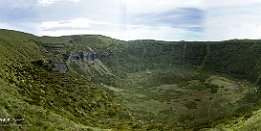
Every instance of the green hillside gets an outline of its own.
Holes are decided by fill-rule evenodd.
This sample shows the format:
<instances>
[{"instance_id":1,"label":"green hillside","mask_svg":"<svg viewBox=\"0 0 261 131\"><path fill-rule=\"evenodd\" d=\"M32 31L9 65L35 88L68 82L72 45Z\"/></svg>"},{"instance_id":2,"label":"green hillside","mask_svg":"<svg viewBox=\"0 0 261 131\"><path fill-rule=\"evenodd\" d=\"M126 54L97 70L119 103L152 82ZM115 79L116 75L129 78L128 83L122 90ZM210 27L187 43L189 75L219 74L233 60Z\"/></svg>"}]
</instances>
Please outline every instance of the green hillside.
<instances>
[{"instance_id":1,"label":"green hillside","mask_svg":"<svg viewBox=\"0 0 261 131\"><path fill-rule=\"evenodd\" d=\"M5 118L10 120L1 123L1 128L5 130L56 130L54 129L63 130L92 129L127 129L134 124L133 119L130 112L116 103L112 97L106 91L102 90L96 85L92 83L86 78L76 74L70 73L63 74L50 70L51 67L48 62L50 59L43 55L36 41L38 41L35 37L27 36L27 34L13 32L1 30L0 49L1 54L0 57L1 61L0 65L1 69L0 76L1 97L0 104L0 115L3 120ZM13 34L13 38L9 39L11 34Z\"/></svg>"},{"instance_id":2,"label":"green hillside","mask_svg":"<svg viewBox=\"0 0 261 131\"><path fill-rule=\"evenodd\" d=\"M10 120L0 122L0 127L4 130L123 130L208 130L222 129L241 130L257 130L261 127L259 118L261 105L261 40L232 40L220 42L172 42L149 40L123 41L103 36L93 35L81 35L57 37L38 37L20 32L5 30L0 30L0 89L0 118L10 118Z\"/></svg>"}]
</instances>

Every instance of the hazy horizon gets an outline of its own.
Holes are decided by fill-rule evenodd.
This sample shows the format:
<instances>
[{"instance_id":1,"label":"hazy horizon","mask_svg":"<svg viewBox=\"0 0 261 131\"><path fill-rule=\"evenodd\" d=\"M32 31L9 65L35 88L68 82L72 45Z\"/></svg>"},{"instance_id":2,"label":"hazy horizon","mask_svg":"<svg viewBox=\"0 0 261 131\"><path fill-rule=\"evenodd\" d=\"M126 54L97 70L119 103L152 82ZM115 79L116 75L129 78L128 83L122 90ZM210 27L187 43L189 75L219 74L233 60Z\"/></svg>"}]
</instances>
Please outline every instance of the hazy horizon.
<instances>
[{"instance_id":1,"label":"hazy horizon","mask_svg":"<svg viewBox=\"0 0 261 131\"><path fill-rule=\"evenodd\" d=\"M261 0L251 0L247 1L241 0L231 0L227 1L223 0L190 0L186 1L176 0L166 0L162 1L152 0L143 1L133 0L107 0L105 1L97 0L14 0L14 1L2 0L0 3L0 28L20 31L33 34L39 36L63 36L70 35L93 34L108 36L114 38L124 40L130 40L149 39L169 41L218 41L234 39L261 39L261 19L259 15L261 12Z\"/></svg>"}]
</instances>

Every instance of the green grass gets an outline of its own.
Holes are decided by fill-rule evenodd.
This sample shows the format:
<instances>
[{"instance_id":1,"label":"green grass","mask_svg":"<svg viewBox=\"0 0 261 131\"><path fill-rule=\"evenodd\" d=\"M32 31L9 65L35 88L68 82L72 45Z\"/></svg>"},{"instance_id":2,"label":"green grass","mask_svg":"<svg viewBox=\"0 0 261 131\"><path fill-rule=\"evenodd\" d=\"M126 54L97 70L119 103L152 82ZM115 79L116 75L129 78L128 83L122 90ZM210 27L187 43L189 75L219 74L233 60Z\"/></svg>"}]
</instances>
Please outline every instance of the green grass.
<instances>
[{"instance_id":1,"label":"green grass","mask_svg":"<svg viewBox=\"0 0 261 131\"><path fill-rule=\"evenodd\" d=\"M7 130L76 130L80 129L93 130L111 129L116 130L196 130L213 127L224 129L254 130L260 127L258 116L261 103L260 82L261 71L260 40L234 40L219 42L169 42L149 40L123 41L99 35L84 35L57 37L38 37L25 33L6 30L0 30L0 117L7 117L21 119L23 121L14 121L7 123L16 125L3 128ZM72 62L67 61L71 53L89 50L91 49L96 51L99 59L93 64L87 64L80 61ZM69 69L67 73L61 74L53 70L53 63L57 60L63 60ZM23 129L19 129L18 125L24 125Z\"/></svg>"},{"instance_id":2,"label":"green grass","mask_svg":"<svg viewBox=\"0 0 261 131\"><path fill-rule=\"evenodd\" d=\"M106 91L99 88L85 77L72 73L61 74L57 72L51 71L47 65L49 58L42 54L41 49L33 40L25 41L20 41L19 32L17 38L10 40L8 37L0 38L1 65L0 78L0 86L1 90L0 101L1 118L18 118L22 117L22 121L18 124L15 120L6 124L15 124L12 126L8 126L4 127L4 130L18 130L20 124L24 125L23 129L28 130L69 130L93 128L94 129L127 129L135 124L129 111L117 104L111 96ZM22 34L21 38L27 38L26 34Z\"/></svg>"},{"instance_id":3,"label":"green grass","mask_svg":"<svg viewBox=\"0 0 261 131\"><path fill-rule=\"evenodd\" d=\"M181 74L170 73L161 73L153 70L151 73L134 73L130 74L124 80L120 79L117 83L119 83L118 88L122 90L114 93L118 93L118 100L125 106L131 110L138 119L152 124L151 121L155 121L158 123L162 124L166 127L178 128L181 123L184 128L196 128L207 123L222 119L229 118L238 113L237 110L241 108L237 106L246 94L254 91L255 86L247 82L238 82L241 80L233 79L229 79L224 77L208 74L198 72ZM238 83L241 89L234 88Z\"/></svg>"}]
</instances>

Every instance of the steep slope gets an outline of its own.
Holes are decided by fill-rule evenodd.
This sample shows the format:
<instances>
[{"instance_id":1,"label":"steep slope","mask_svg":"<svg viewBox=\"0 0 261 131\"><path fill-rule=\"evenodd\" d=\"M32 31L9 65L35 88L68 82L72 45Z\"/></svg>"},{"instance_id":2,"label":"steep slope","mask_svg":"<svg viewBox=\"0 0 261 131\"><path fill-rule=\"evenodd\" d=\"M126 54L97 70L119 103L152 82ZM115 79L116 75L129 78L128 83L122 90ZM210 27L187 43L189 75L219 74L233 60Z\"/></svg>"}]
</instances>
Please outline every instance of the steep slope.
<instances>
[{"instance_id":1,"label":"steep slope","mask_svg":"<svg viewBox=\"0 0 261 131\"><path fill-rule=\"evenodd\" d=\"M61 54L66 62L71 54L77 52L88 51L90 47L97 55L97 57L113 75L100 75L94 67L90 68L87 64L82 63L82 60L74 62L75 65L67 64L73 70L88 77L93 76L91 80L116 94L116 98L122 105L131 110L136 118L145 124L158 126L152 128L162 128L167 130L174 129L191 129L189 128L200 129L206 127L213 127L218 124L226 121L235 116L241 116L248 112L253 108L260 105L259 97L260 75L260 42L255 40L236 40L220 42L169 42L149 40L127 41L121 41L101 36L94 36L84 35L78 36L66 37L67 43L57 38L44 38L47 39L56 39L54 43L48 42L54 44L58 47L66 43L64 47L58 50L68 53L53 53L56 54Z\"/></svg>"},{"instance_id":2,"label":"steep slope","mask_svg":"<svg viewBox=\"0 0 261 131\"><path fill-rule=\"evenodd\" d=\"M235 40L220 42L171 42L153 41L150 40L146 41L130 41L127 43L119 45L104 47L104 51L100 51L100 56L103 62L111 68L115 72L119 71L119 70L127 72L135 72L153 69L160 69L180 67L189 68L194 68L200 67L205 70L216 72L225 73L236 77L245 78L259 83L260 76L261 42L257 40Z\"/></svg>"},{"instance_id":3,"label":"steep slope","mask_svg":"<svg viewBox=\"0 0 261 131\"><path fill-rule=\"evenodd\" d=\"M111 56L115 63L112 62L106 58L109 62L107 64L114 68L116 73L121 69L126 73L127 71L127 77L119 87L125 87L122 94L126 106L139 113L137 115L144 120L144 114L148 115L145 119L161 122L166 120L173 122L177 121L176 125L183 125L189 128L199 129L205 127L213 127L218 123L227 121L232 116L244 115L256 106L260 108L260 62L261 46L260 41L250 40L231 40L233 41L217 42L171 42L149 41L132 41L127 44L127 49L117 55ZM250 91L244 95L241 89ZM207 88L211 89L211 95L206 92ZM253 84L243 82L247 79ZM135 72L144 72L139 78L140 74ZM114 67L121 64L121 68ZM145 108L140 111L136 109ZM169 123L173 126L176 123ZM123 83L131 83L127 85ZM240 98L236 98L241 94ZM138 80L143 78L143 81ZM184 116L181 115L184 111ZM130 96L128 94L135 94ZM152 79L150 77L152 73ZM162 118L162 116L168 116Z\"/></svg>"},{"instance_id":4,"label":"steep slope","mask_svg":"<svg viewBox=\"0 0 261 131\"><path fill-rule=\"evenodd\" d=\"M245 116L232 119L229 121L228 121L225 123L218 124L215 128L209 129L200 129L202 130L206 130L210 131L217 130L229 130L246 131L259 131L261 128L261 113L260 108L259 110L251 112L251 114Z\"/></svg>"},{"instance_id":5,"label":"steep slope","mask_svg":"<svg viewBox=\"0 0 261 131\"><path fill-rule=\"evenodd\" d=\"M76 74L69 73L63 74L53 71L48 58L42 54L40 48L37 44L37 38L26 34L9 31L1 30L0 45L1 54L0 59L1 60L0 67L0 86L1 90L0 97L0 103L1 129L8 130L48 130L46 129L52 130L56 129L61 130L95 129L128 129L131 125L132 121L132 117L130 113L115 102L111 96L104 90L100 89L94 84L90 82L86 78Z\"/></svg>"},{"instance_id":6,"label":"steep slope","mask_svg":"<svg viewBox=\"0 0 261 131\"><path fill-rule=\"evenodd\" d=\"M89 35L54 37L39 37L14 31L0 30L1 64L0 76L1 98L1 116L9 118L16 118L10 123L18 125L25 125L24 129L38 130L42 129L75 130L80 128L84 129L143 130L205 130L213 128L222 129L251 129L250 125L257 129L260 125L258 117L261 103L261 84L260 80L261 72L261 40L234 40L219 42L170 42L150 40L122 41L103 36ZM21 128L22 127L5 127L6 131Z\"/></svg>"},{"instance_id":7,"label":"steep slope","mask_svg":"<svg viewBox=\"0 0 261 131\"><path fill-rule=\"evenodd\" d=\"M100 44L105 45L98 48L92 47L96 51L98 57L117 77L114 87L108 87L118 94L119 101L128 108L131 109L138 118L151 124L160 123L165 127L169 126L164 121L168 122L171 121L175 123L168 123L175 128L184 127L198 129L206 127L213 127L217 124L230 120L231 117L244 115L252 109L260 106L260 59L261 45L259 40L235 40L220 42L169 42L148 40L142 41L117 42L121 44ZM207 98L197 98L199 94ZM91 44L82 42L90 47ZM186 115L182 116L182 109ZM206 107L203 105L211 105ZM177 100L176 96L180 97ZM211 89L209 92L205 91ZM175 100L168 98L174 98Z\"/></svg>"}]
</instances>

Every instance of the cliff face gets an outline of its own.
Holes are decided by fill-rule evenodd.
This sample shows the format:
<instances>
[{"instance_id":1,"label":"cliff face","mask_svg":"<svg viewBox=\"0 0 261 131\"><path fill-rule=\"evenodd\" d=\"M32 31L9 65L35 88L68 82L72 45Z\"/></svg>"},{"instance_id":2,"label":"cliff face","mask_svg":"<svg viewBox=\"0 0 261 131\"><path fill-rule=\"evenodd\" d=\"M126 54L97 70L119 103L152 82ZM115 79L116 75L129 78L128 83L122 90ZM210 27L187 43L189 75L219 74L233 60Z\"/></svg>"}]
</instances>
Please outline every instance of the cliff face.
<instances>
[{"instance_id":1,"label":"cliff face","mask_svg":"<svg viewBox=\"0 0 261 131\"><path fill-rule=\"evenodd\" d=\"M205 126L214 126L215 122L208 122L221 120L226 121L227 117L240 114L246 114L251 113L251 109L256 108L260 108L261 102L259 99L261 98L260 82L261 68L260 62L261 58L261 41L251 40L230 40L232 41L214 42L174 42L152 41L130 41L120 45L112 45L105 48L97 48L98 56L103 62L115 75L125 79L120 85L127 92L122 93L122 99L127 100L123 104L136 112L141 120L153 118L161 122L166 120L174 126L173 119L181 119L177 121L183 123L188 123L194 120L199 129ZM183 71L192 72L203 71L202 76L197 76L192 73L194 78L188 78L186 73L179 76L174 76ZM241 90L255 90L242 95L235 101L235 94ZM177 107L181 103L187 103L187 106L196 110L187 110L183 106ZM249 81L255 86L248 85L246 86L238 84L244 82L245 80ZM202 92L198 92L194 90L186 92L182 89L194 89L199 90L202 88ZM185 81L191 81L192 85L187 86L181 78L185 78ZM212 76L213 74L227 77L227 80ZM206 87L212 89L211 94L204 93L203 91L207 91ZM216 85L208 85L206 83L211 81L211 78ZM147 111L151 108L158 111L157 113ZM179 95L186 100L173 98ZM234 93L227 94L232 88ZM207 85L196 85L203 82ZM199 122L206 123L206 125L200 125ZM200 99L194 97L200 94ZM182 111L185 111L182 121ZM253 126L260 126L260 124L253 124ZM170 108L167 109L161 108L165 106ZM127 91L131 92L129 97ZM158 112L163 114L158 116ZM233 81L235 78L240 80ZM166 106L168 105L176 105L174 106ZM198 118L196 114L200 114ZM164 92L165 89L169 91ZM155 102L151 101L152 98ZM145 71L150 73L144 73ZM190 111L191 115L188 115ZM205 121L203 122L205 116Z\"/></svg>"},{"instance_id":2,"label":"cliff face","mask_svg":"<svg viewBox=\"0 0 261 131\"><path fill-rule=\"evenodd\" d=\"M166 120L173 122L173 118L177 117L182 110L185 115L201 108L202 113L206 119L206 109L213 111L212 115L232 115L239 106L243 107L244 114L254 107L260 106L261 91L260 87L261 69L261 40L237 40L218 42L169 42L148 40L132 41L122 41L101 36L71 36L50 38L46 37L39 38L28 34L0 31L1 68L0 73L0 116L25 117L24 125L31 125L34 130L40 130L44 127L52 129L71 130L82 128L89 129L111 128L118 130L144 130L151 129L160 130L175 128L172 124L177 124L178 129L194 128L193 115L176 118L181 123L171 123L169 128L161 120ZM132 113L140 113L142 118L149 118L150 123L135 123ZM190 70L196 74L176 75L174 70ZM121 99L126 104L130 104L130 108L123 108L114 97ZM244 96L239 91L248 89L254 93ZM179 124L187 122L193 123L189 128ZM154 121L154 114L159 115L158 122ZM52 61L46 67L44 61ZM120 95L124 97L115 96L113 90ZM8 126L7 130L18 130ZM123 89L118 89L117 85L122 85ZM229 103L230 98L237 103ZM222 77L215 74L226 74ZM205 107L212 104L213 108ZM54 73L51 69L58 71ZM199 74L198 70L204 72ZM236 100L242 98L241 102ZM177 105L181 107L176 110ZM224 78L228 76L234 78ZM199 126L197 130L203 128ZM252 81L250 83L244 80ZM160 110L163 106L164 110Z\"/></svg>"},{"instance_id":3,"label":"cliff face","mask_svg":"<svg viewBox=\"0 0 261 131\"><path fill-rule=\"evenodd\" d=\"M67 62L66 60L66 64L68 67L69 71L74 72L75 72L89 78L91 81L99 83L111 84L112 83L111 79L113 79L113 75L109 69L98 59L97 60L96 52L91 49L90 51L82 51L72 52L69 56ZM112 77L109 79L107 78Z\"/></svg>"},{"instance_id":4,"label":"cliff face","mask_svg":"<svg viewBox=\"0 0 261 131\"><path fill-rule=\"evenodd\" d=\"M203 68L209 71L218 72L228 74L238 78L241 78L250 80L253 82L258 82L258 84L261 84L258 80L261 74L261 63L260 65L261 57L261 42L259 41L243 41L236 40L232 41L227 41L214 44L209 44L209 51L206 58L205 63Z\"/></svg>"},{"instance_id":5,"label":"cliff face","mask_svg":"<svg viewBox=\"0 0 261 131\"><path fill-rule=\"evenodd\" d=\"M149 41L131 41L127 43L123 46L116 46L107 48L102 50L99 54L101 59L113 72L117 72L121 71L130 73L133 72L137 72L146 70L163 69L169 69L179 67L190 69L194 69L199 68L209 71L214 72L224 73L236 77L241 78L248 79L252 81L258 81L261 73L260 65L261 57L261 42L253 40L254 41L248 40L232 40L234 41L216 42L171 42Z\"/></svg>"},{"instance_id":6,"label":"cliff face","mask_svg":"<svg viewBox=\"0 0 261 131\"><path fill-rule=\"evenodd\" d=\"M97 56L96 57L96 52L92 51L82 51L84 52L79 52L71 53L68 59L68 61L81 61L86 63L89 62L95 61Z\"/></svg>"},{"instance_id":7,"label":"cliff face","mask_svg":"<svg viewBox=\"0 0 261 131\"><path fill-rule=\"evenodd\" d=\"M67 68L66 64L65 63L62 59L59 59L51 61L54 63L52 63L54 67L53 70L56 71L60 72L61 73L66 73L68 69Z\"/></svg>"}]
</instances>

